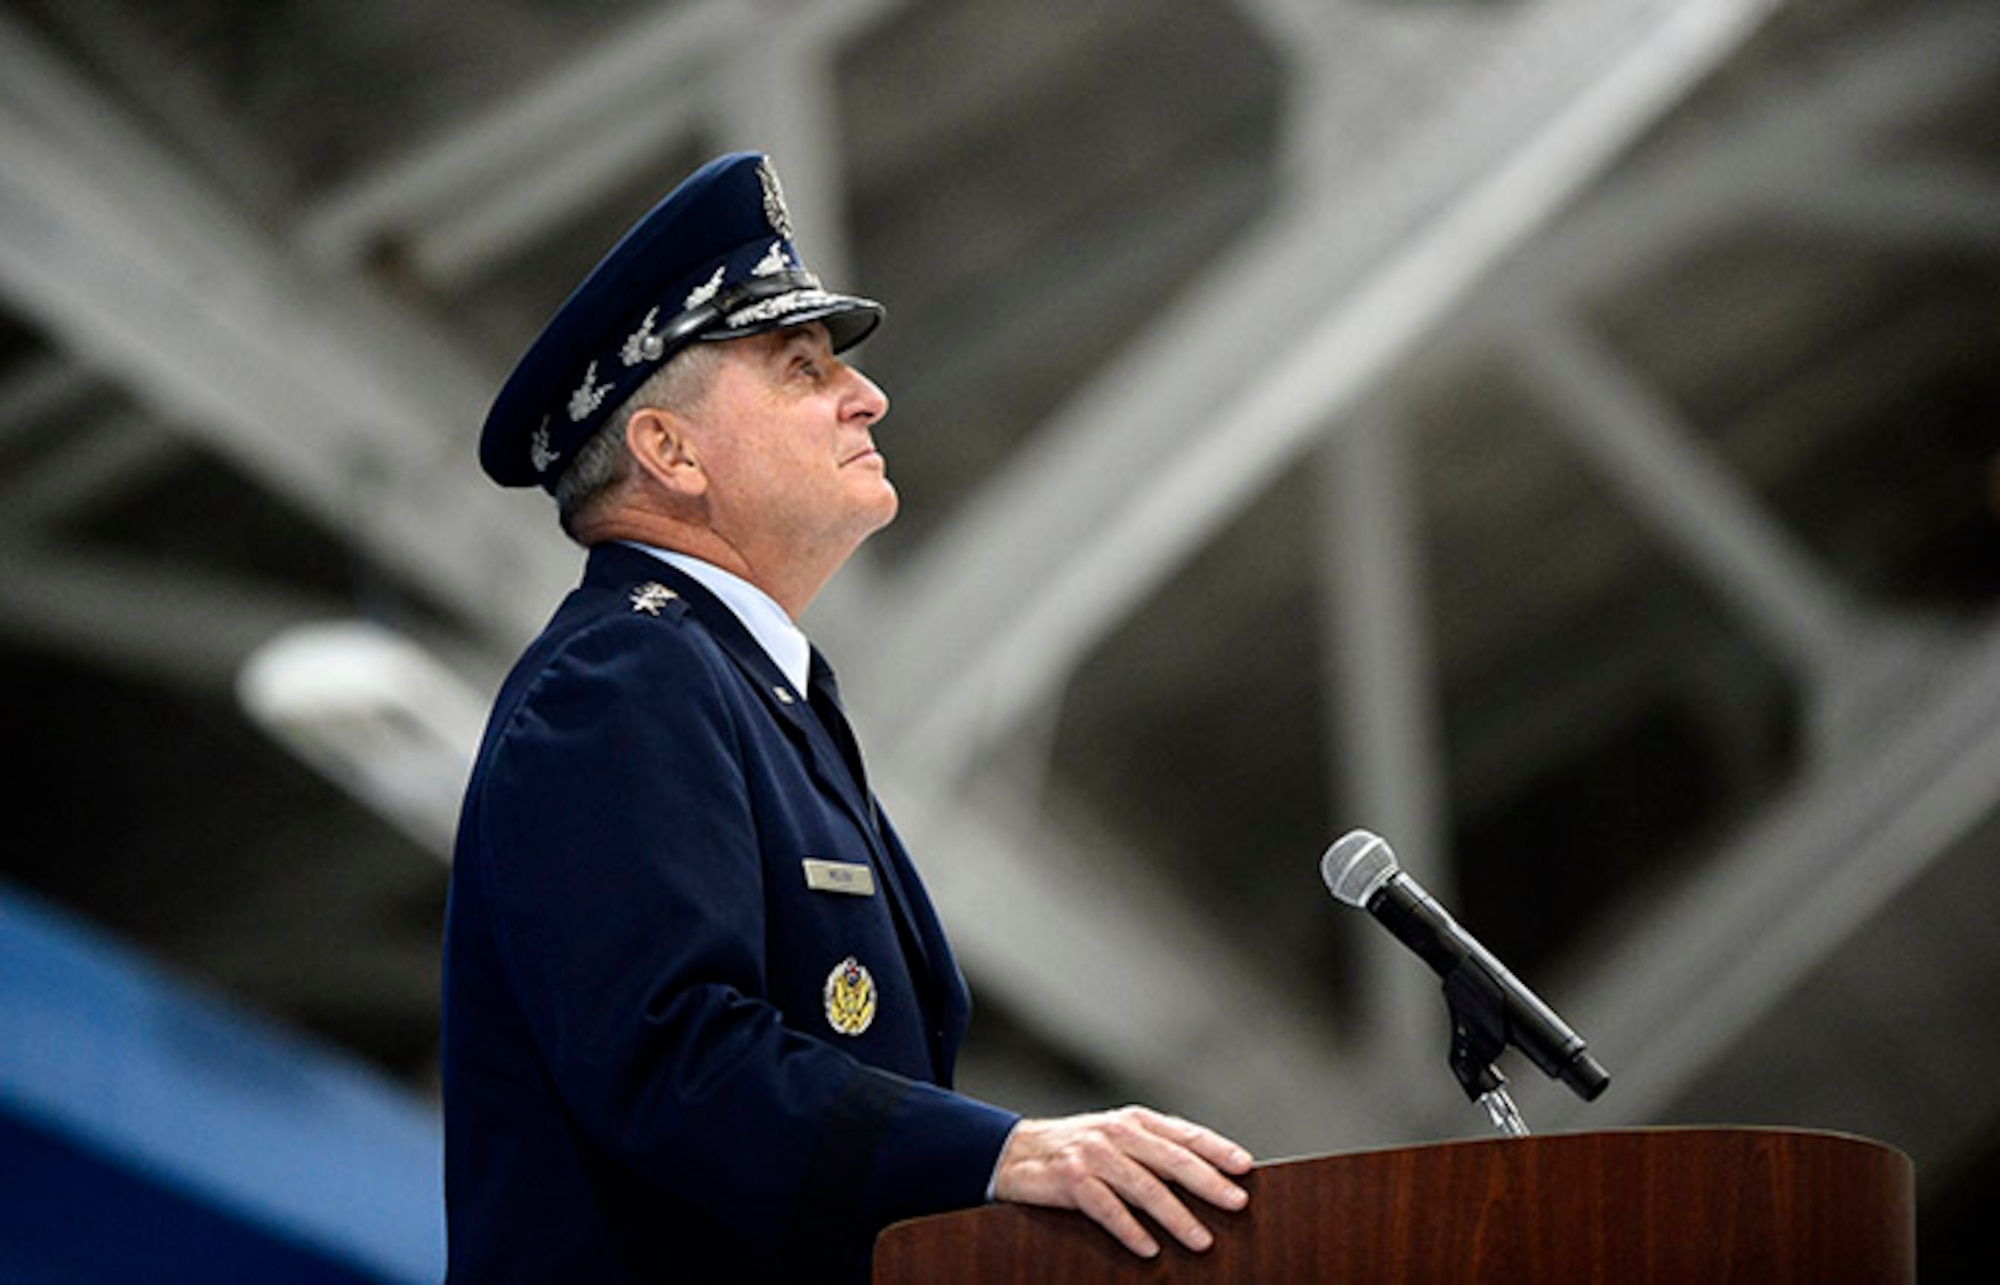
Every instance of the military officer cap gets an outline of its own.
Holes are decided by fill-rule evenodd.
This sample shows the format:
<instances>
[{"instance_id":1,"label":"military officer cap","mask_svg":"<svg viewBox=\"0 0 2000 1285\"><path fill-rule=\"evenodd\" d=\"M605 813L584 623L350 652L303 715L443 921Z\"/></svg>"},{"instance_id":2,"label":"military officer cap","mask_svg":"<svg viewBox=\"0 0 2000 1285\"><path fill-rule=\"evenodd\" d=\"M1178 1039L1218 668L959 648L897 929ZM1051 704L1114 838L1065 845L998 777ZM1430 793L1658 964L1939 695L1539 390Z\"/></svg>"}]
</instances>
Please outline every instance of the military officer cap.
<instances>
[{"instance_id":1,"label":"military officer cap","mask_svg":"<svg viewBox=\"0 0 2000 1285\"><path fill-rule=\"evenodd\" d=\"M488 474L505 486L540 485L550 491L577 449L667 358L693 342L728 339L816 320L826 325L836 353L858 343L877 326L885 310L873 300L826 291L799 258L778 179L768 156L734 152L713 160L686 179L625 234L558 309L502 387L484 423L480 460Z\"/></svg>"}]
</instances>

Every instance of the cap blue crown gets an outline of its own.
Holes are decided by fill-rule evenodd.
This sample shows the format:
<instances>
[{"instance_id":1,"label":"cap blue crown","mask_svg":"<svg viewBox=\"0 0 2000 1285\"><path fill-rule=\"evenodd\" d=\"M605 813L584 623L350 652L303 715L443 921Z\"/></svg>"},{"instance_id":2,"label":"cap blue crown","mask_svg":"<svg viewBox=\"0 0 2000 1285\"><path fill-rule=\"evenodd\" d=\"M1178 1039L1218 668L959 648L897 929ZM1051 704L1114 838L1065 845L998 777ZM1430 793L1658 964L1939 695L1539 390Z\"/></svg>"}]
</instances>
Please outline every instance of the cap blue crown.
<instances>
[{"instance_id":1,"label":"cap blue crown","mask_svg":"<svg viewBox=\"0 0 2000 1285\"><path fill-rule=\"evenodd\" d=\"M562 304L516 366L489 411L481 436L480 461L487 473L504 486L539 485L551 491L578 448L667 359L692 342L727 339L817 320L827 325L836 353L857 344L879 324L885 309L873 300L826 291L798 254L779 182L768 156L741 151L717 158L692 174L628 231Z\"/></svg>"}]
</instances>

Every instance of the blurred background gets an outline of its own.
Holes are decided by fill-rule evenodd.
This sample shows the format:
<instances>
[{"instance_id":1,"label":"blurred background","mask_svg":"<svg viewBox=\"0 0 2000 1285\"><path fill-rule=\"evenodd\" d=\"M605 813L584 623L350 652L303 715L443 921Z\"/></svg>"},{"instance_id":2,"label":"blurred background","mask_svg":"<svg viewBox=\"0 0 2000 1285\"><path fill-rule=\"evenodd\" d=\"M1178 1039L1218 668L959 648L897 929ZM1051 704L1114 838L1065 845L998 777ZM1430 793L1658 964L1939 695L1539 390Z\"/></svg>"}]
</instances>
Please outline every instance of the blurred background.
<instances>
[{"instance_id":1,"label":"blurred background","mask_svg":"<svg viewBox=\"0 0 2000 1285\"><path fill-rule=\"evenodd\" d=\"M705 157L735 146L774 154L810 263L891 310L862 360L895 401L881 440L905 505L806 621L841 669L878 785L925 870L981 1002L962 1087L1033 1112L1143 1100L1231 1131L1266 1158L1488 1133L1445 1067L1446 1013L1431 973L1320 886L1321 850L1363 826L1590 1040L1614 1085L1586 1107L1513 1055L1501 1063L1537 1131L1685 1122L1810 1126L1868 1134L1915 1157L1924 1277L1969 1280L2000 1182L2000 614L2000 7L1980 0L679 0L145 0L8 0L0 6L0 694L9 725L0 899L0 1274L10 1280L428 1281L443 1262L436 1101L437 950L456 797L489 693L580 568L540 495L502 494L478 474L472 447L488 398L539 324L618 232Z\"/></svg>"}]
</instances>

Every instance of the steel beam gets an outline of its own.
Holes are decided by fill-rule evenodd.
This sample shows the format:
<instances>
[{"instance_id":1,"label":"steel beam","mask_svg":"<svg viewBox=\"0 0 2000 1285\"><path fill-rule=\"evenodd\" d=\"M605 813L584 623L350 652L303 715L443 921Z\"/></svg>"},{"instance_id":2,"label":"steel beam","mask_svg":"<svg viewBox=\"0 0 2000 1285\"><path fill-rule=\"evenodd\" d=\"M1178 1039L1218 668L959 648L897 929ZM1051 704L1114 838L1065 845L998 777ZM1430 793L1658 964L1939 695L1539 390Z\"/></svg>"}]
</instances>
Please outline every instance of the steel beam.
<instances>
[{"instance_id":1,"label":"steel beam","mask_svg":"<svg viewBox=\"0 0 2000 1285\"><path fill-rule=\"evenodd\" d=\"M304 270L39 47L28 33L0 24L0 292L64 344L75 359L132 389L170 424L194 433L327 525L346 532L381 565L460 612L474 634L512 642L531 628L571 575L574 559L550 524L530 527L470 466L469 433L492 386L439 337L349 282Z\"/></svg>"}]
</instances>

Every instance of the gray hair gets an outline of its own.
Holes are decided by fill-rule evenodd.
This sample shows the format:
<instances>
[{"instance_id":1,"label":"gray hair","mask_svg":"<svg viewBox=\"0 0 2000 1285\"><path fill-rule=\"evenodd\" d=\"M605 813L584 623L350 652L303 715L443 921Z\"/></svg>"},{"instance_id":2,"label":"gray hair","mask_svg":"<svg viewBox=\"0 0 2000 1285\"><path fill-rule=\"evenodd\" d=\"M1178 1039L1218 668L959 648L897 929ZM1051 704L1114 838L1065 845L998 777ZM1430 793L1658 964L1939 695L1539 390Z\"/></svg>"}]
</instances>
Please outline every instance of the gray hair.
<instances>
[{"instance_id":1,"label":"gray hair","mask_svg":"<svg viewBox=\"0 0 2000 1285\"><path fill-rule=\"evenodd\" d=\"M563 529L573 535L580 517L629 473L629 457L625 442L625 426L631 415L643 409L685 411L704 395L721 357L719 346L697 341L680 350L658 368L584 441L560 476L553 491Z\"/></svg>"}]
</instances>

